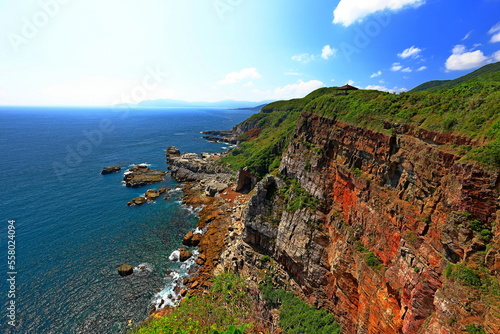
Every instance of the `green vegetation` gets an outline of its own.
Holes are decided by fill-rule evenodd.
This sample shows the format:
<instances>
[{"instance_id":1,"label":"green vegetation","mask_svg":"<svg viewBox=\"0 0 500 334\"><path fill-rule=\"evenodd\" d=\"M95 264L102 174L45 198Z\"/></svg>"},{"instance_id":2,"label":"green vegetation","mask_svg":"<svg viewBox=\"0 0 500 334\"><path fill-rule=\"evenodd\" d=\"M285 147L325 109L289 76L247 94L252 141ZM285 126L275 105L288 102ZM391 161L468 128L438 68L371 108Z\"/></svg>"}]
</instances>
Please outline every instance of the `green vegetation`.
<instances>
[{"instance_id":1,"label":"green vegetation","mask_svg":"<svg viewBox=\"0 0 500 334\"><path fill-rule=\"evenodd\" d=\"M500 294L500 284L495 276L490 275L489 270L484 265L484 263L476 263L473 268L463 263L455 264L449 263L443 272L446 279L452 279L456 282L461 284L481 291L483 298L489 298L493 300L497 303L499 302Z\"/></svg>"},{"instance_id":2,"label":"green vegetation","mask_svg":"<svg viewBox=\"0 0 500 334\"><path fill-rule=\"evenodd\" d=\"M482 326L476 326L475 324L471 324L473 325L466 326L466 331L471 334L487 334Z\"/></svg>"},{"instance_id":3,"label":"green vegetation","mask_svg":"<svg viewBox=\"0 0 500 334\"><path fill-rule=\"evenodd\" d=\"M407 93L395 94L369 90L352 91L347 96L343 95L339 96L336 87L318 89L302 99L275 102L264 107L260 113L254 115L240 125L246 129L259 129L259 131L247 132L243 139L253 138L252 140L243 142L226 157L222 160L230 164L235 170L246 166L259 177L271 172L279 166L282 154L295 130L301 112L318 114L328 118L335 119L351 124L368 128L389 134L394 134L394 129L387 128L389 123L406 124L432 131L454 134L472 138L486 144L478 147L467 145L452 145L451 149L468 161L473 161L496 168L500 167L500 114L498 106L500 99L500 62L486 66L466 76L450 81L429 83L425 86ZM309 143L301 143L311 150L316 150L321 154L321 149ZM311 166L306 164L306 171Z\"/></svg>"},{"instance_id":4,"label":"green vegetation","mask_svg":"<svg viewBox=\"0 0 500 334\"><path fill-rule=\"evenodd\" d=\"M488 243L492 240L493 236L493 234L491 228L482 222L476 219L472 219L472 214L468 212L453 212L458 215L459 215L467 220L468 226L470 229L478 233L479 237L483 242Z\"/></svg>"},{"instance_id":5,"label":"green vegetation","mask_svg":"<svg viewBox=\"0 0 500 334\"><path fill-rule=\"evenodd\" d=\"M451 87L465 82L471 80L473 80L480 76L485 77L490 74L494 75L495 72L500 71L500 62L495 63L487 65L473 72L454 80L438 80L427 82L416 87L409 92L415 92L427 90L427 91L432 90L443 89Z\"/></svg>"},{"instance_id":6,"label":"green vegetation","mask_svg":"<svg viewBox=\"0 0 500 334\"><path fill-rule=\"evenodd\" d=\"M319 200L314 197L301 187L300 183L294 179L285 179L286 184L279 191L279 193L287 204L286 211L293 212L304 208L308 208L316 210L319 204Z\"/></svg>"},{"instance_id":7,"label":"green vegetation","mask_svg":"<svg viewBox=\"0 0 500 334\"><path fill-rule=\"evenodd\" d=\"M244 279L235 274L229 273L225 273L215 277L212 288L206 294L189 297L180 304L179 307L174 308L164 316L159 318L150 320L134 330L133 333L140 334L196 334L217 333L232 334L245 333L245 329L252 328L250 324L254 321L252 313L252 302L245 288Z\"/></svg>"},{"instance_id":8,"label":"green vegetation","mask_svg":"<svg viewBox=\"0 0 500 334\"><path fill-rule=\"evenodd\" d=\"M355 243L355 249L359 252L364 253L365 255L364 259L368 266L369 266L376 270L381 269L383 265L383 262L372 252L367 249L362 243L362 242L359 241Z\"/></svg>"},{"instance_id":9,"label":"green vegetation","mask_svg":"<svg viewBox=\"0 0 500 334\"><path fill-rule=\"evenodd\" d=\"M271 306L280 310L280 326L284 333L293 334L336 334L341 332L340 325L335 320L333 316L324 310L319 310L309 305L289 292L282 289L274 289L270 278L268 277L260 286L265 299Z\"/></svg>"}]
</instances>

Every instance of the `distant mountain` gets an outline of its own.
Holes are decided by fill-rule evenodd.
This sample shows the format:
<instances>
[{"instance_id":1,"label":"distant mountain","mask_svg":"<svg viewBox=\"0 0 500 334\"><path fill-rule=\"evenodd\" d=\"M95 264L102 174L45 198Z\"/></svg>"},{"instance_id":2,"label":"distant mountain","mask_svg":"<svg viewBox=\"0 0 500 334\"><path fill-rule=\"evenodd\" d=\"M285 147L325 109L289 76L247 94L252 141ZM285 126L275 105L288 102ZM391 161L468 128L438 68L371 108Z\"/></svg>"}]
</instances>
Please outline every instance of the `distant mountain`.
<instances>
[{"instance_id":1,"label":"distant mountain","mask_svg":"<svg viewBox=\"0 0 500 334\"><path fill-rule=\"evenodd\" d=\"M495 63L484 66L477 70L468 74L453 80L436 80L427 82L420 85L410 90L410 92L427 91L448 88L462 83L468 81L479 78L483 81L492 81L490 80L499 81L500 79L500 62ZM491 73L491 76L487 75Z\"/></svg>"},{"instance_id":2,"label":"distant mountain","mask_svg":"<svg viewBox=\"0 0 500 334\"><path fill-rule=\"evenodd\" d=\"M180 100L166 99L160 99L158 100L150 100L141 102L136 106L141 107L159 107L157 108L166 107L213 107L230 108L247 109L251 109L259 107L258 110L272 101L272 100L256 102L242 101L227 100L215 102L189 102Z\"/></svg>"}]
</instances>

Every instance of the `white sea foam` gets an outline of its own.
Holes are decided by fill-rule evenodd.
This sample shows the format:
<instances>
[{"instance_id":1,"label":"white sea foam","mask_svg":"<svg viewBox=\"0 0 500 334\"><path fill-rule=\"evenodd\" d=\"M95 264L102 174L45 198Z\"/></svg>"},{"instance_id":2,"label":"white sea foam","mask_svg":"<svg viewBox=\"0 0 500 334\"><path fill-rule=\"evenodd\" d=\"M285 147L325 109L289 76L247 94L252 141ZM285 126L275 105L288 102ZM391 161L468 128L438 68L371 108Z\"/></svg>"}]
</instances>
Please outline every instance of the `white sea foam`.
<instances>
[{"instance_id":1,"label":"white sea foam","mask_svg":"<svg viewBox=\"0 0 500 334\"><path fill-rule=\"evenodd\" d=\"M189 273L191 269L195 266L195 262L199 254L198 250L193 250L193 256L189 259L181 264L179 270L170 272L165 278L165 287L161 291L154 295L152 303L158 309L163 308L167 306L177 306L182 298L180 295L180 291L182 291L184 286L183 283L184 278L189 277ZM178 260L179 252L178 250L171 253L171 258L174 253Z\"/></svg>"},{"instance_id":2,"label":"white sea foam","mask_svg":"<svg viewBox=\"0 0 500 334\"><path fill-rule=\"evenodd\" d=\"M147 263L142 263L135 267L133 268L134 272L145 272L143 271L152 272L153 270L153 266L151 264Z\"/></svg>"},{"instance_id":3,"label":"white sea foam","mask_svg":"<svg viewBox=\"0 0 500 334\"><path fill-rule=\"evenodd\" d=\"M170 261L175 261L175 262L179 261L180 251L178 250L176 250L172 252L169 257Z\"/></svg>"},{"instance_id":4,"label":"white sea foam","mask_svg":"<svg viewBox=\"0 0 500 334\"><path fill-rule=\"evenodd\" d=\"M193 232L193 234L203 234L204 232L203 230L198 228L197 226L196 228Z\"/></svg>"}]
</instances>

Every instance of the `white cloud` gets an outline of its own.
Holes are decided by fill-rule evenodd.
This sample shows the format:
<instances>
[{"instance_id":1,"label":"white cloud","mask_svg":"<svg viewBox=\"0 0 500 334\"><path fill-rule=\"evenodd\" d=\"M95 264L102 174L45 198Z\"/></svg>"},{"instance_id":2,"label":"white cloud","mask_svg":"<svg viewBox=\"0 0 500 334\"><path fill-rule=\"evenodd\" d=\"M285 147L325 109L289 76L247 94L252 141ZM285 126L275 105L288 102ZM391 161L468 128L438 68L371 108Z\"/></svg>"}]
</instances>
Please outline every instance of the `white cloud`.
<instances>
[{"instance_id":1,"label":"white cloud","mask_svg":"<svg viewBox=\"0 0 500 334\"><path fill-rule=\"evenodd\" d=\"M347 83L349 85L354 85L355 81L351 80L348 80Z\"/></svg>"},{"instance_id":2,"label":"white cloud","mask_svg":"<svg viewBox=\"0 0 500 334\"><path fill-rule=\"evenodd\" d=\"M415 71L422 71L427 69L427 67L426 66L422 66Z\"/></svg>"},{"instance_id":3,"label":"white cloud","mask_svg":"<svg viewBox=\"0 0 500 334\"><path fill-rule=\"evenodd\" d=\"M299 80L298 82L293 84L289 84L285 86L276 88L269 98L272 99L288 99L304 97L304 96L317 89L324 86L323 82L316 80L311 80L306 82Z\"/></svg>"},{"instance_id":4,"label":"white cloud","mask_svg":"<svg viewBox=\"0 0 500 334\"><path fill-rule=\"evenodd\" d=\"M461 41L465 41L465 40L469 39L473 31L469 31L461 40Z\"/></svg>"},{"instance_id":5,"label":"white cloud","mask_svg":"<svg viewBox=\"0 0 500 334\"><path fill-rule=\"evenodd\" d=\"M485 65L491 62L490 58L485 56L481 50L472 51L468 51L464 45L457 45L452 49L452 54L446 61L445 66L448 71L457 70L468 70L480 67Z\"/></svg>"},{"instance_id":6,"label":"white cloud","mask_svg":"<svg viewBox=\"0 0 500 334\"><path fill-rule=\"evenodd\" d=\"M251 81L243 85L245 87L253 87L254 86L254 82Z\"/></svg>"},{"instance_id":7,"label":"white cloud","mask_svg":"<svg viewBox=\"0 0 500 334\"><path fill-rule=\"evenodd\" d=\"M500 50L498 51L496 51L492 56L492 58L496 61L500 61Z\"/></svg>"},{"instance_id":8,"label":"white cloud","mask_svg":"<svg viewBox=\"0 0 500 334\"><path fill-rule=\"evenodd\" d=\"M374 78L379 76L383 73L379 70L378 72L374 73L370 76L370 78Z\"/></svg>"},{"instance_id":9,"label":"white cloud","mask_svg":"<svg viewBox=\"0 0 500 334\"><path fill-rule=\"evenodd\" d=\"M412 72L412 69L409 67L405 67L407 68L404 68L400 71L403 72L408 73Z\"/></svg>"},{"instance_id":10,"label":"white cloud","mask_svg":"<svg viewBox=\"0 0 500 334\"><path fill-rule=\"evenodd\" d=\"M333 48L330 47L330 45L325 45L322 50L322 52L321 57L326 60L328 60L330 56L334 56L337 50Z\"/></svg>"},{"instance_id":11,"label":"white cloud","mask_svg":"<svg viewBox=\"0 0 500 334\"><path fill-rule=\"evenodd\" d=\"M261 77L261 75L256 71L258 70L254 67L250 67L252 68L245 68L238 72L232 72L227 74L224 79L220 80L218 83L222 85L238 83L246 79L257 79Z\"/></svg>"},{"instance_id":12,"label":"white cloud","mask_svg":"<svg viewBox=\"0 0 500 334\"><path fill-rule=\"evenodd\" d=\"M491 44L492 43L500 42L500 22L499 22L493 26L487 33L493 35L490 40Z\"/></svg>"},{"instance_id":13,"label":"white cloud","mask_svg":"<svg viewBox=\"0 0 500 334\"><path fill-rule=\"evenodd\" d=\"M407 89L405 88L401 88L395 87L391 89L388 88L384 86L376 85L368 85L370 86L366 86L365 89L370 90L377 90L386 92L395 93L407 91Z\"/></svg>"},{"instance_id":14,"label":"white cloud","mask_svg":"<svg viewBox=\"0 0 500 334\"><path fill-rule=\"evenodd\" d=\"M316 57L313 55L306 53L301 54L292 56L292 60L304 63L307 63L311 61L315 60Z\"/></svg>"},{"instance_id":15,"label":"white cloud","mask_svg":"<svg viewBox=\"0 0 500 334\"><path fill-rule=\"evenodd\" d=\"M406 7L418 7L425 4L425 0L373 0L369 1L365 0L341 0L333 13L334 16L333 23L341 24L347 27L357 21L361 21L366 17L374 13L385 10L390 10L394 11L402 9Z\"/></svg>"},{"instance_id":16,"label":"white cloud","mask_svg":"<svg viewBox=\"0 0 500 334\"><path fill-rule=\"evenodd\" d=\"M406 49L402 52L397 54L397 56L403 59L410 58L408 57L417 58L419 57L419 53L423 50L419 48L414 46L410 46L412 47Z\"/></svg>"},{"instance_id":17,"label":"white cloud","mask_svg":"<svg viewBox=\"0 0 500 334\"><path fill-rule=\"evenodd\" d=\"M404 67L399 63L393 63L392 68L391 66L391 71L398 71L402 69Z\"/></svg>"}]
</instances>

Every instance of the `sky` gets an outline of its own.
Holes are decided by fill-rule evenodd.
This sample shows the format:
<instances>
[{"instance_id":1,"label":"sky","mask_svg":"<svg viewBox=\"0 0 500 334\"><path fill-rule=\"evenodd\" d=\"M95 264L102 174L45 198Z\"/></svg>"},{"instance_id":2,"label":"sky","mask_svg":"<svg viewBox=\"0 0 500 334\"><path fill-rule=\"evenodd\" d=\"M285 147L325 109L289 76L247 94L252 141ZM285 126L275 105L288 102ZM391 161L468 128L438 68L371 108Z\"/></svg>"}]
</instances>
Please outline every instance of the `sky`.
<instances>
[{"instance_id":1,"label":"sky","mask_svg":"<svg viewBox=\"0 0 500 334\"><path fill-rule=\"evenodd\" d=\"M102 106L156 99L174 99L211 102L230 99L245 101L275 100L302 97L317 88L327 86L341 86L348 83L360 88L403 93L428 80L454 79L482 66L500 60L500 0L201 0L0 0L0 105Z\"/></svg>"}]
</instances>

